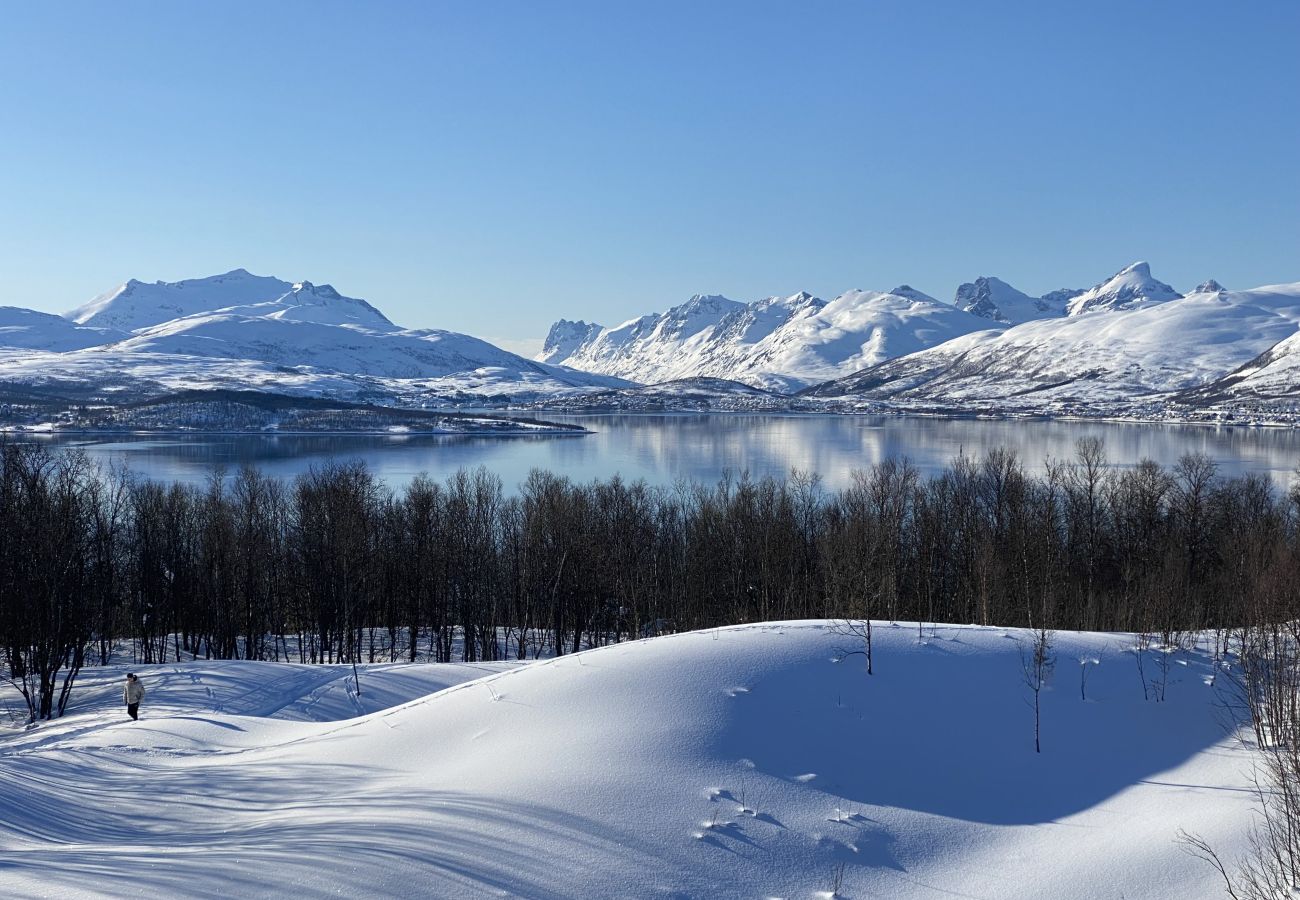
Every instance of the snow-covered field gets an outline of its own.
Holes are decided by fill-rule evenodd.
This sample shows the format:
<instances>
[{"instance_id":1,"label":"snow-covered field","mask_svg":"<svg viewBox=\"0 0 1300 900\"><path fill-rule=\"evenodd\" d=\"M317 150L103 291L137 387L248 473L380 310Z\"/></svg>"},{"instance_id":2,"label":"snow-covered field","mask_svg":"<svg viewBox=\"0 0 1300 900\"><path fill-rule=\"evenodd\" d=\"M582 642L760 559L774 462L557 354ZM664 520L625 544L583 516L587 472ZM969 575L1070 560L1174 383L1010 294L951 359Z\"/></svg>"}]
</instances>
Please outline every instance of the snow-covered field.
<instances>
[{"instance_id":1,"label":"snow-covered field","mask_svg":"<svg viewBox=\"0 0 1300 900\"><path fill-rule=\"evenodd\" d=\"M123 665L85 671L67 717L26 731L8 727L0 738L0 888L2 896L813 897L831 890L842 864L844 898L1203 898L1220 894L1215 872L1186 854L1175 839L1178 828L1200 833L1230 857L1241 851L1252 816L1251 754L1225 731L1212 659L1200 649L1173 654L1166 702L1145 701L1130 635L1057 634L1057 670L1043 703L1043 752L1036 755L1020 653L1024 632L943 625L919 639L916 627L881 625L876 632L875 675L866 676L859 656L832 661L852 644L819 621L734 627L623 644L537 663L467 665L387 664L362 667L360 698L353 695L350 668L239 662L200 662L136 667L148 690L139 723L127 720L119 703ZM1146 675L1156 670L1157 651L1148 650Z\"/></svg>"}]
</instances>

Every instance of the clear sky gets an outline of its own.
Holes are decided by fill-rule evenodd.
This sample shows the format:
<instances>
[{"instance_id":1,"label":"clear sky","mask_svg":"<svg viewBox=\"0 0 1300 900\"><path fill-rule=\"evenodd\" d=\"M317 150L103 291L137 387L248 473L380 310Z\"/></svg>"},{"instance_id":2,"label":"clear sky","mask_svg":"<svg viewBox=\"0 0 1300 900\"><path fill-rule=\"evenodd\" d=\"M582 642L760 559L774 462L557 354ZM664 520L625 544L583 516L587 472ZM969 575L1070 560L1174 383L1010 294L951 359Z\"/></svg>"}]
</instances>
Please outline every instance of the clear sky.
<instances>
[{"instance_id":1,"label":"clear sky","mask_svg":"<svg viewBox=\"0 0 1300 900\"><path fill-rule=\"evenodd\" d=\"M1183 289L1211 276L1233 288L1300 279L1300 2L1136 2L622 2L129 2L0 3L0 303L61 312L128 278L175 280L245 267L256 273L323 282L376 303L400 324L468 331L519 350L561 316L613 323L708 292L744 300L805 289L824 297L852 288L888 289L903 282L948 300L959 282L992 273L1031 293L1093 284L1135 259L1149 259L1155 275Z\"/></svg>"}]
</instances>

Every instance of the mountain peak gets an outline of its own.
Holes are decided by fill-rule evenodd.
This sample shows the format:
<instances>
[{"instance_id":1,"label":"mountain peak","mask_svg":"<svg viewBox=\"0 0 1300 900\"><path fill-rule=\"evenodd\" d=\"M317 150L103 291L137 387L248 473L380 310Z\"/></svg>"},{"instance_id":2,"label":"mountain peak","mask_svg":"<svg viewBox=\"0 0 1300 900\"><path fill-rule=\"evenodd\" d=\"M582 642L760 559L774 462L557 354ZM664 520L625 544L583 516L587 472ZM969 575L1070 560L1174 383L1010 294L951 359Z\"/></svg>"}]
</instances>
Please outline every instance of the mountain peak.
<instances>
[{"instance_id":1,"label":"mountain peak","mask_svg":"<svg viewBox=\"0 0 1300 900\"><path fill-rule=\"evenodd\" d=\"M575 321L560 319L551 326L546 337L541 353L534 357L537 361L556 364L561 364L589 343L604 330L601 325L580 320Z\"/></svg>"},{"instance_id":2,"label":"mountain peak","mask_svg":"<svg viewBox=\"0 0 1300 900\"><path fill-rule=\"evenodd\" d=\"M696 294L684 303L670 309L664 317L663 327L667 327L672 333L693 333L714 324L728 314L744 308L745 304L731 300L721 295L708 295Z\"/></svg>"},{"instance_id":3,"label":"mountain peak","mask_svg":"<svg viewBox=\"0 0 1300 900\"><path fill-rule=\"evenodd\" d=\"M1192 293L1217 293L1226 290L1223 286L1214 279L1211 278L1195 287Z\"/></svg>"},{"instance_id":4,"label":"mountain peak","mask_svg":"<svg viewBox=\"0 0 1300 900\"><path fill-rule=\"evenodd\" d=\"M1069 304L1068 315L1075 316L1098 310L1129 309L1141 304L1160 302L1181 298L1181 294L1170 286L1155 279L1151 274L1149 263L1139 260L1127 266L1105 281L1072 299Z\"/></svg>"},{"instance_id":5,"label":"mountain peak","mask_svg":"<svg viewBox=\"0 0 1300 900\"><path fill-rule=\"evenodd\" d=\"M1031 297L998 278L991 276L979 276L973 282L960 285L955 294L953 305L971 314L997 322L1014 325L1037 319L1055 317L1063 314L1064 308L1062 303L1049 299Z\"/></svg>"},{"instance_id":6,"label":"mountain peak","mask_svg":"<svg viewBox=\"0 0 1300 900\"><path fill-rule=\"evenodd\" d=\"M713 310L732 305L737 303L722 295L702 294L694 294L687 301L675 308L679 310Z\"/></svg>"},{"instance_id":7,"label":"mountain peak","mask_svg":"<svg viewBox=\"0 0 1300 900\"><path fill-rule=\"evenodd\" d=\"M892 295L915 301L930 302L938 302L935 298L906 284L902 284L887 292Z\"/></svg>"},{"instance_id":8,"label":"mountain peak","mask_svg":"<svg viewBox=\"0 0 1300 900\"><path fill-rule=\"evenodd\" d=\"M292 293L300 293L311 294L324 299L343 299L341 294L329 284L315 285L307 280L293 284Z\"/></svg>"}]
</instances>

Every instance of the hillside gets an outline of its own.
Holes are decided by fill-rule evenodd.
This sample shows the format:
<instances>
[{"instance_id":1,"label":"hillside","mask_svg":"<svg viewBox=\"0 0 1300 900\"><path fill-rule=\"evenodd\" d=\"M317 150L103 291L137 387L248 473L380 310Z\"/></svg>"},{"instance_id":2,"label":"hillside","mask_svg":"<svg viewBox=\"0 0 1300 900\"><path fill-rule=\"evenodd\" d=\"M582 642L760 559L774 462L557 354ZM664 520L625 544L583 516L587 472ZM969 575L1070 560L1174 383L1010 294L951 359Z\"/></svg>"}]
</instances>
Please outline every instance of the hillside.
<instances>
[{"instance_id":1,"label":"hillside","mask_svg":"<svg viewBox=\"0 0 1300 900\"><path fill-rule=\"evenodd\" d=\"M1239 850L1250 818L1249 757L1219 726L1211 660L1203 651L1145 652L1149 678L1163 655L1171 673L1165 702L1144 701L1130 635L1059 634L1056 677L1044 697L1043 753L1036 755L1021 668L1022 632L969 627L878 626L873 677L855 656L834 662L852 643L816 621L736 627L624 644L499 672L424 697L420 694L478 672L397 665L364 668L360 700L351 696L345 669L208 662L136 667L149 689L140 723L126 722L115 697L122 668L89 670L67 717L27 732L5 732L0 750L8 777L0 781L2 878L10 896L243 895L481 897L826 897L841 867L843 898L1181 898L1217 896L1217 875L1174 843L1177 828L1199 832L1230 855Z\"/></svg>"}]
</instances>

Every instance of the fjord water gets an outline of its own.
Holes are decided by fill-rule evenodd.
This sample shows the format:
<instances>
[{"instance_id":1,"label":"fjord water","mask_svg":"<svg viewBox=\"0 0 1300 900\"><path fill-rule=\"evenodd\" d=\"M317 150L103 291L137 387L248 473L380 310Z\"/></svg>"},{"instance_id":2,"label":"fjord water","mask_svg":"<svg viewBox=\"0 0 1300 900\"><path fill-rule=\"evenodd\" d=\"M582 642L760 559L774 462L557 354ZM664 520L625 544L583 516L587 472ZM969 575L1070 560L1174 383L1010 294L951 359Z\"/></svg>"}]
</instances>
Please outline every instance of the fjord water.
<instances>
[{"instance_id":1,"label":"fjord water","mask_svg":"<svg viewBox=\"0 0 1300 900\"><path fill-rule=\"evenodd\" d=\"M1281 487L1288 484L1300 458L1300 430L1114 423L837 416L713 414L546 416L551 420L579 423L593 432L583 436L505 437L386 435L292 435L112 436L66 435L47 439L54 447L77 447L102 463L124 461L133 472L157 480L201 482L220 466L230 474L243 464L253 464L274 477L289 478L330 460L363 460L386 484L399 489L422 471L439 480L461 468L488 467L512 490L535 467L583 480L614 476L669 485L682 478L713 482L728 472L780 476L794 469L819 473L829 488L847 484L853 472L890 457L907 457L926 475L942 469L961 453L974 457L993 447L1014 449L1029 471L1042 472L1047 458L1069 459L1080 437L1101 437L1111 465L1128 467L1147 457L1170 467L1185 453L1200 452L1212 457L1225 477L1250 472L1266 475Z\"/></svg>"}]
</instances>

